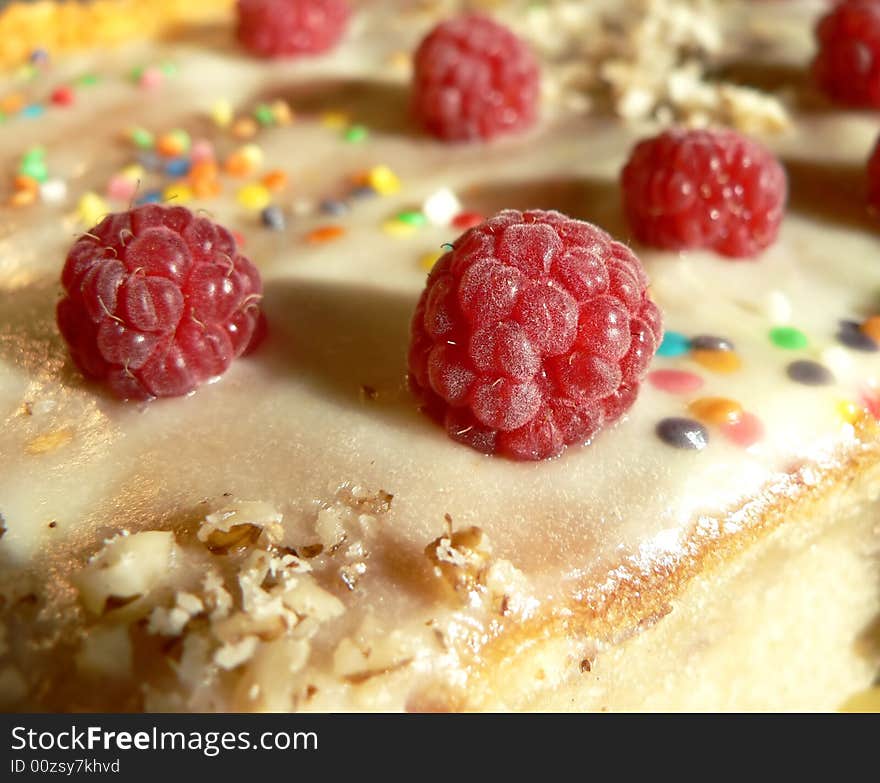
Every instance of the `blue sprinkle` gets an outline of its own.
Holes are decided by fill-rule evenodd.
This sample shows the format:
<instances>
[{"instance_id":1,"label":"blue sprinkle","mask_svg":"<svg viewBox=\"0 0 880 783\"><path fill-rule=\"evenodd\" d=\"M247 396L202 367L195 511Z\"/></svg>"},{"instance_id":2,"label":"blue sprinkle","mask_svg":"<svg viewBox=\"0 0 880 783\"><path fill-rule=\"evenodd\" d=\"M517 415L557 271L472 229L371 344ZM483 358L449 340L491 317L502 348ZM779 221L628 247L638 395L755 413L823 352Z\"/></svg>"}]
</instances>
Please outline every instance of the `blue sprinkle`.
<instances>
[{"instance_id":1,"label":"blue sprinkle","mask_svg":"<svg viewBox=\"0 0 880 783\"><path fill-rule=\"evenodd\" d=\"M789 378L793 381L800 384L810 386L821 386L833 384L835 380L834 376L828 368L817 362L810 360L800 360L790 363L785 370Z\"/></svg>"},{"instance_id":2,"label":"blue sprinkle","mask_svg":"<svg viewBox=\"0 0 880 783\"><path fill-rule=\"evenodd\" d=\"M336 216L345 215L349 210L348 205L343 201L331 199L326 199L320 202L319 207L320 211L325 214Z\"/></svg>"},{"instance_id":3,"label":"blue sprinkle","mask_svg":"<svg viewBox=\"0 0 880 783\"><path fill-rule=\"evenodd\" d=\"M147 191L135 201L135 205L140 205L152 203L161 203L163 198L162 192L156 189Z\"/></svg>"},{"instance_id":4,"label":"blue sprinkle","mask_svg":"<svg viewBox=\"0 0 880 783\"><path fill-rule=\"evenodd\" d=\"M734 344L726 338L713 335L699 335L692 338L690 342L690 349L695 350L720 351L733 351L735 348Z\"/></svg>"},{"instance_id":5,"label":"blue sprinkle","mask_svg":"<svg viewBox=\"0 0 880 783\"><path fill-rule=\"evenodd\" d=\"M138 156L138 161L145 169L153 171L159 169L161 165L161 161L158 155L153 152L144 152Z\"/></svg>"},{"instance_id":6,"label":"blue sprinkle","mask_svg":"<svg viewBox=\"0 0 880 783\"><path fill-rule=\"evenodd\" d=\"M184 157L170 159L165 165L165 171L169 176L178 177L186 176L191 171L191 163L189 159Z\"/></svg>"},{"instance_id":7,"label":"blue sprinkle","mask_svg":"<svg viewBox=\"0 0 880 783\"><path fill-rule=\"evenodd\" d=\"M45 113L45 107L40 104L31 104L21 109L20 116L28 118L35 118L39 117Z\"/></svg>"},{"instance_id":8,"label":"blue sprinkle","mask_svg":"<svg viewBox=\"0 0 880 783\"><path fill-rule=\"evenodd\" d=\"M47 50L43 48L37 48L32 51L29 56L29 59L32 64L40 64L48 62L49 58L49 55Z\"/></svg>"},{"instance_id":9,"label":"blue sprinkle","mask_svg":"<svg viewBox=\"0 0 880 783\"><path fill-rule=\"evenodd\" d=\"M690 350L690 341L684 334L673 331L667 331L657 351L658 356L673 357L685 354Z\"/></svg>"},{"instance_id":10,"label":"blue sprinkle","mask_svg":"<svg viewBox=\"0 0 880 783\"><path fill-rule=\"evenodd\" d=\"M355 188L350 192L350 196L357 199L374 197L377 195L377 191L372 187L368 185L363 185Z\"/></svg>"},{"instance_id":11,"label":"blue sprinkle","mask_svg":"<svg viewBox=\"0 0 880 783\"><path fill-rule=\"evenodd\" d=\"M286 222L284 214L280 208L276 205L271 205L262 210L261 215L262 223L269 228L276 231L284 231Z\"/></svg>"}]
</instances>

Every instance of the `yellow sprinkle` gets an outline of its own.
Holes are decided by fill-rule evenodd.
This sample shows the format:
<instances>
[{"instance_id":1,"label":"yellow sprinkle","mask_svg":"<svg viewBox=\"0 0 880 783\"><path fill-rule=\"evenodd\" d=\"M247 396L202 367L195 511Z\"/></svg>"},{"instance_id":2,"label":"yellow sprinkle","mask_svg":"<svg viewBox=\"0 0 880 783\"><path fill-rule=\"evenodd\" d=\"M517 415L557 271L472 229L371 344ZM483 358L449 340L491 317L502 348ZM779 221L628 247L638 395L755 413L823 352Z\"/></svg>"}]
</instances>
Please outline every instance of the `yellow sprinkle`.
<instances>
[{"instance_id":1,"label":"yellow sprinkle","mask_svg":"<svg viewBox=\"0 0 880 783\"><path fill-rule=\"evenodd\" d=\"M51 452L65 445L71 441L73 437L73 429L68 427L58 430L40 435L32 439L25 447L28 454L35 455Z\"/></svg>"},{"instance_id":2,"label":"yellow sprinkle","mask_svg":"<svg viewBox=\"0 0 880 783\"><path fill-rule=\"evenodd\" d=\"M142 181L146 175L145 169L140 164L132 164L123 168L120 173L122 177L132 182Z\"/></svg>"},{"instance_id":3,"label":"yellow sprinkle","mask_svg":"<svg viewBox=\"0 0 880 783\"><path fill-rule=\"evenodd\" d=\"M237 194L237 199L239 203L247 209L256 210L261 210L270 204L271 200L271 196L270 192L264 185L257 183L252 183L241 188Z\"/></svg>"},{"instance_id":4,"label":"yellow sprinkle","mask_svg":"<svg viewBox=\"0 0 880 783\"><path fill-rule=\"evenodd\" d=\"M345 127L349 124L350 120L349 116L343 112L330 111L322 114L320 119L322 126L333 129L341 129Z\"/></svg>"},{"instance_id":5,"label":"yellow sprinkle","mask_svg":"<svg viewBox=\"0 0 880 783\"><path fill-rule=\"evenodd\" d=\"M835 409L839 417L845 422L849 424L855 423L861 417L862 410L855 402L847 400L841 400L836 403Z\"/></svg>"},{"instance_id":6,"label":"yellow sprinkle","mask_svg":"<svg viewBox=\"0 0 880 783\"><path fill-rule=\"evenodd\" d=\"M253 167L257 167L261 166L264 158L263 150L257 144L246 144L240 148L239 152Z\"/></svg>"},{"instance_id":7,"label":"yellow sprinkle","mask_svg":"<svg viewBox=\"0 0 880 783\"><path fill-rule=\"evenodd\" d=\"M375 167L368 172L366 178L367 184L372 187L375 191L381 195L389 195L398 192L401 187L400 180L388 166L381 165Z\"/></svg>"},{"instance_id":8,"label":"yellow sprinkle","mask_svg":"<svg viewBox=\"0 0 880 783\"><path fill-rule=\"evenodd\" d=\"M233 112L232 107L229 101L224 99L219 99L212 105L209 113L212 120L216 126L223 128L227 127L231 123L233 116Z\"/></svg>"},{"instance_id":9,"label":"yellow sprinkle","mask_svg":"<svg viewBox=\"0 0 880 783\"><path fill-rule=\"evenodd\" d=\"M294 113L287 102L280 100L275 100L270 104L270 108L275 120L278 125L288 125L292 123L295 117Z\"/></svg>"},{"instance_id":10,"label":"yellow sprinkle","mask_svg":"<svg viewBox=\"0 0 880 783\"><path fill-rule=\"evenodd\" d=\"M443 251L432 252L424 253L420 259L419 264L426 271L431 271L438 260L444 255Z\"/></svg>"},{"instance_id":11,"label":"yellow sprinkle","mask_svg":"<svg viewBox=\"0 0 880 783\"><path fill-rule=\"evenodd\" d=\"M88 191L82 195L77 204L77 215L81 222L89 226L95 225L106 215L110 213L110 208L106 201L96 193L92 191Z\"/></svg>"},{"instance_id":12,"label":"yellow sprinkle","mask_svg":"<svg viewBox=\"0 0 880 783\"><path fill-rule=\"evenodd\" d=\"M391 219L382 223L382 231L390 236L403 237L409 236L417 231L417 227L401 221Z\"/></svg>"},{"instance_id":13,"label":"yellow sprinkle","mask_svg":"<svg viewBox=\"0 0 880 783\"><path fill-rule=\"evenodd\" d=\"M186 203L192 200L194 196L192 189L184 183L174 183L166 187L163 193L163 199L175 205Z\"/></svg>"},{"instance_id":14,"label":"yellow sprinkle","mask_svg":"<svg viewBox=\"0 0 880 783\"><path fill-rule=\"evenodd\" d=\"M734 351L720 350L698 349L691 352L691 356L697 363L713 372L725 374L737 371L741 365L741 361L738 355Z\"/></svg>"}]
</instances>

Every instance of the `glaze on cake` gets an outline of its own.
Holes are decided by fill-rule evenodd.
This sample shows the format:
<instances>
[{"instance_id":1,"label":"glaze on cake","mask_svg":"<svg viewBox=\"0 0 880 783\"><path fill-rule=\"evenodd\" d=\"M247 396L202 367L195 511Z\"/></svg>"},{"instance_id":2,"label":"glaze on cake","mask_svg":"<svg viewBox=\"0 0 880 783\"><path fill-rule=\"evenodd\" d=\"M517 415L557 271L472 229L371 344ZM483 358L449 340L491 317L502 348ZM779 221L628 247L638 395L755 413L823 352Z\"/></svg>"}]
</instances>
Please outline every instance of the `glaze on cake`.
<instances>
[{"instance_id":1,"label":"glaze on cake","mask_svg":"<svg viewBox=\"0 0 880 783\"><path fill-rule=\"evenodd\" d=\"M788 74L788 128L762 137L787 165L792 195L778 241L754 263L733 263L708 252L662 253L636 246L672 339L653 361L647 381L625 419L559 459L528 465L482 456L454 442L419 412L405 382L409 319L425 280L424 258L460 233L449 225L402 228L393 218L443 189L453 190L466 209L488 214L504 208L548 207L595 223L627 242L616 178L634 141L657 130L657 118L622 120L577 103L553 66L541 123L531 133L483 145L447 146L421 136L408 123L403 58L443 10L372 5L359 9L348 37L333 54L312 60L266 64L239 51L226 28L192 31L176 39L59 56L43 79L16 89L40 92L93 72L103 83L79 90L76 105L34 118L10 117L0 131L11 160L42 144L52 176L67 183L68 200L3 210L0 220L0 450L7 468L0 474L5 640L0 687L9 708L247 709L479 709L573 708L830 709L871 679L872 663L847 647L876 612L875 527L870 517L880 484L880 438L875 420L880 354L840 340L841 319L861 323L880 312L879 226L852 189L877 133L873 116L823 105L795 76L809 59L813 5L766 12L766 32L749 30L735 3L731 54L767 57L766 75ZM256 138L267 169L288 171L292 184L273 198L289 217L284 231L272 231L234 197L238 188L260 177L224 178L222 196L192 203L246 238L246 252L263 274L269 337L259 351L189 397L141 404L119 403L75 372L54 324L59 270L73 237L86 228L76 213L79 195L96 190L139 154L125 132L138 125L158 135L179 127L213 142L221 159L244 143L207 118L219 99L245 114L276 99L290 103L295 120L260 128ZM803 665L773 680L767 667L737 685L735 644L722 622L726 605L733 628L748 628L748 615L783 610L800 589L829 630L822 641L792 609L790 638L840 659L806 691ZM711 423L701 450L674 448L656 436L661 420L694 416L694 400L718 397L737 403L761 424L739 441ZM94 575L129 549L140 580L121 597ZM140 89L127 77L132 68L173 61L177 72L153 92ZM384 194L350 198L354 179L384 165L394 174ZM818 362L834 379L823 386L798 382L797 361ZM701 660L714 675L689 696L680 689ZM650 659L669 663L652 692L641 685ZM785 653L777 640L752 646L777 665ZM316 205L327 198L348 202L348 214L328 215ZM684 373L684 392L670 391L668 370ZM370 129L359 144L345 140L353 123ZM729 351L710 341L694 351L693 337L723 338ZM755 635L769 640L770 616Z\"/></svg>"}]
</instances>

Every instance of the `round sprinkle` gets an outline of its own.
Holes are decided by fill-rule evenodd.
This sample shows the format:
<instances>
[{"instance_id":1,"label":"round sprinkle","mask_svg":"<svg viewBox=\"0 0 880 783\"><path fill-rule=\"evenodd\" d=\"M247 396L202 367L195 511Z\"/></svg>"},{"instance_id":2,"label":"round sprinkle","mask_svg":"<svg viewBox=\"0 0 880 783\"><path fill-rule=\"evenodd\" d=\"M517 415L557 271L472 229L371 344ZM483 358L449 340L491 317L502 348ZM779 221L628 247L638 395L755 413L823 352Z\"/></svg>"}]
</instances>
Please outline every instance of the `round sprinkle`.
<instances>
[{"instance_id":1,"label":"round sprinkle","mask_svg":"<svg viewBox=\"0 0 880 783\"><path fill-rule=\"evenodd\" d=\"M235 138L243 140L252 138L257 134L259 127L254 119L248 117L241 117L233 122L231 129L231 133Z\"/></svg>"},{"instance_id":2,"label":"round sprinkle","mask_svg":"<svg viewBox=\"0 0 880 783\"><path fill-rule=\"evenodd\" d=\"M82 195L77 205L77 214L81 222L88 226L96 225L105 215L109 214L110 210L107 202L96 193L89 191Z\"/></svg>"},{"instance_id":3,"label":"round sprinkle","mask_svg":"<svg viewBox=\"0 0 880 783\"><path fill-rule=\"evenodd\" d=\"M738 421L721 425L721 431L729 441L742 448L749 448L764 438L764 427L759 418L750 412L744 412Z\"/></svg>"},{"instance_id":4,"label":"round sprinkle","mask_svg":"<svg viewBox=\"0 0 880 783\"><path fill-rule=\"evenodd\" d=\"M709 436L707 429L697 421L681 417L672 417L661 420L656 427L656 434L663 442L675 448L700 451L708 445Z\"/></svg>"},{"instance_id":5,"label":"round sprinkle","mask_svg":"<svg viewBox=\"0 0 880 783\"><path fill-rule=\"evenodd\" d=\"M147 90L153 90L159 88L162 84L164 80L164 74L162 70L154 66L150 66L142 70L140 74L135 78L141 88Z\"/></svg>"},{"instance_id":6,"label":"round sprinkle","mask_svg":"<svg viewBox=\"0 0 880 783\"><path fill-rule=\"evenodd\" d=\"M279 99L272 102L270 105L276 123L284 126L289 125L293 122L294 114L288 103Z\"/></svg>"},{"instance_id":7,"label":"round sprinkle","mask_svg":"<svg viewBox=\"0 0 880 783\"><path fill-rule=\"evenodd\" d=\"M339 238L345 234L345 230L342 226L334 225L325 225L317 228L313 230L306 236L306 240L310 243L315 244L319 244L331 241Z\"/></svg>"},{"instance_id":8,"label":"round sprinkle","mask_svg":"<svg viewBox=\"0 0 880 783\"><path fill-rule=\"evenodd\" d=\"M45 107L41 104L34 103L24 107L21 111L20 116L27 118L37 118L41 116L45 113Z\"/></svg>"},{"instance_id":9,"label":"round sprinkle","mask_svg":"<svg viewBox=\"0 0 880 783\"><path fill-rule=\"evenodd\" d=\"M691 356L697 363L713 372L724 374L732 373L738 370L741 366L741 361L738 355L733 350L727 349L718 350L704 349L692 349Z\"/></svg>"},{"instance_id":10,"label":"round sprinkle","mask_svg":"<svg viewBox=\"0 0 880 783\"><path fill-rule=\"evenodd\" d=\"M40 196L43 201L50 204L56 203L60 203L66 200L67 196L67 185L65 181L60 179L51 179L40 185Z\"/></svg>"},{"instance_id":11,"label":"round sprinkle","mask_svg":"<svg viewBox=\"0 0 880 783\"><path fill-rule=\"evenodd\" d=\"M281 191L287 186L288 180L288 175L283 170L277 169L273 169L265 174L261 180L262 184L272 191Z\"/></svg>"},{"instance_id":12,"label":"round sprinkle","mask_svg":"<svg viewBox=\"0 0 880 783\"><path fill-rule=\"evenodd\" d=\"M852 424L857 421L863 409L855 402L848 400L840 400L835 405L835 410L839 418L845 423Z\"/></svg>"},{"instance_id":13,"label":"round sprinkle","mask_svg":"<svg viewBox=\"0 0 880 783\"><path fill-rule=\"evenodd\" d=\"M871 316L864 321L861 325L861 331L872 339L879 343L880 343L880 316Z\"/></svg>"},{"instance_id":14,"label":"round sprinkle","mask_svg":"<svg viewBox=\"0 0 880 783\"><path fill-rule=\"evenodd\" d=\"M382 222L382 232L391 236L402 237L409 236L416 232L417 227L411 224L405 223L395 219Z\"/></svg>"},{"instance_id":15,"label":"round sprinkle","mask_svg":"<svg viewBox=\"0 0 880 783\"><path fill-rule=\"evenodd\" d=\"M349 194L352 198L358 199L371 198L377 196L377 191L369 185L361 185L352 189Z\"/></svg>"},{"instance_id":16,"label":"round sprinkle","mask_svg":"<svg viewBox=\"0 0 880 783\"><path fill-rule=\"evenodd\" d=\"M800 384L811 386L819 386L834 384L835 379L830 370L820 363L810 360L798 360L789 364L786 370L788 377L793 381Z\"/></svg>"},{"instance_id":17,"label":"round sprinkle","mask_svg":"<svg viewBox=\"0 0 880 783\"><path fill-rule=\"evenodd\" d=\"M161 64L160 67L161 71L165 76L172 77L176 76L178 72L178 66L174 62L166 61Z\"/></svg>"},{"instance_id":18,"label":"round sprinkle","mask_svg":"<svg viewBox=\"0 0 880 783\"><path fill-rule=\"evenodd\" d=\"M461 212L461 205L455 193L448 188L442 188L429 196L422 205L421 210L431 225L444 227L449 225L454 217Z\"/></svg>"},{"instance_id":19,"label":"round sprinkle","mask_svg":"<svg viewBox=\"0 0 880 783\"><path fill-rule=\"evenodd\" d=\"M647 377L648 382L657 389L672 394L687 394L695 391L702 387L704 380L698 375L686 371L667 369L651 371Z\"/></svg>"},{"instance_id":20,"label":"round sprinkle","mask_svg":"<svg viewBox=\"0 0 880 783\"><path fill-rule=\"evenodd\" d=\"M340 130L349 124L349 117L346 113L337 111L329 111L322 114L320 120L321 124L325 127Z\"/></svg>"},{"instance_id":21,"label":"round sprinkle","mask_svg":"<svg viewBox=\"0 0 880 783\"><path fill-rule=\"evenodd\" d=\"M11 93L0 100L0 110L7 114L17 114L25 105L25 97L19 93Z\"/></svg>"},{"instance_id":22,"label":"round sprinkle","mask_svg":"<svg viewBox=\"0 0 880 783\"><path fill-rule=\"evenodd\" d=\"M349 211L349 207L344 201L333 199L324 199L319 204L319 210L325 214L335 216L340 216L345 214Z\"/></svg>"},{"instance_id":23,"label":"round sprinkle","mask_svg":"<svg viewBox=\"0 0 880 783\"><path fill-rule=\"evenodd\" d=\"M480 224L486 219L482 214L471 211L466 211L458 214L452 219L451 224L453 227L462 231Z\"/></svg>"},{"instance_id":24,"label":"round sprinkle","mask_svg":"<svg viewBox=\"0 0 880 783\"><path fill-rule=\"evenodd\" d=\"M153 134L145 129L138 127L130 129L129 136L133 144L140 149L151 149L154 145L154 138Z\"/></svg>"},{"instance_id":25,"label":"round sprinkle","mask_svg":"<svg viewBox=\"0 0 880 783\"><path fill-rule=\"evenodd\" d=\"M735 351L735 346L731 341L726 338L713 335L697 335L691 339L690 344L691 350L720 351Z\"/></svg>"},{"instance_id":26,"label":"round sprinkle","mask_svg":"<svg viewBox=\"0 0 880 783\"><path fill-rule=\"evenodd\" d=\"M135 194L137 189L137 182L132 180L120 173L112 176L108 182L106 190L107 196L115 201L126 202L131 200Z\"/></svg>"},{"instance_id":27,"label":"round sprinkle","mask_svg":"<svg viewBox=\"0 0 880 783\"><path fill-rule=\"evenodd\" d=\"M839 327L836 337L839 342L850 349L865 352L875 352L880 350L880 345L866 333L862 330L861 325L857 322L849 320L840 320Z\"/></svg>"},{"instance_id":28,"label":"round sprinkle","mask_svg":"<svg viewBox=\"0 0 880 783\"><path fill-rule=\"evenodd\" d=\"M390 195L399 191L401 187L400 181L394 172L387 166L381 165L375 167L368 172L366 178L366 183L380 195Z\"/></svg>"},{"instance_id":29,"label":"round sprinkle","mask_svg":"<svg viewBox=\"0 0 880 783\"><path fill-rule=\"evenodd\" d=\"M869 388L865 388L860 395L860 402L868 413L876 419L880 420L880 393L873 389Z\"/></svg>"},{"instance_id":30,"label":"round sprinkle","mask_svg":"<svg viewBox=\"0 0 880 783\"><path fill-rule=\"evenodd\" d=\"M705 397L692 401L688 407L688 411L698 419L708 424L718 425L735 423L743 416L742 406L736 401L728 398L718 397Z\"/></svg>"},{"instance_id":31,"label":"round sprinkle","mask_svg":"<svg viewBox=\"0 0 880 783\"><path fill-rule=\"evenodd\" d=\"M262 210L268 206L271 200L271 195L268 189L264 185L257 183L252 183L241 188L237 194L237 199L239 203L247 209L256 210Z\"/></svg>"},{"instance_id":32,"label":"round sprinkle","mask_svg":"<svg viewBox=\"0 0 880 783\"><path fill-rule=\"evenodd\" d=\"M425 215L419 211L411 210L399 212L395 217L395 220L412 226L419 227L424 226L427 222Z\"/></svg>"},{"instance_id":33,"label":"round sprinkle","mask_svg":"<svg viewBox=\"0 0 880 783\"><path fill-rule=\"evenodd\" d=\"M165 171L169 176L176 177L181 177L185 176L190 172L191 166L190 160L184 157L170 159L165 165Z\"/></svg>"},{"instance_id":34,"label":"round sprinkle","mask_svg":"<svg viewBox=\"0 0 880 783\"><path fill-rule=\"evenodd\" d=\"M687 353L690 349L690 341L684 334L674 331L667 331L664 335L663 339L657 351L657 356L674 357Z\"/></svg>"},{"instance_id":35,"label":"round sprinkle","mask_svg":"<svg viewBox=\"0 0 880 783\"><path fill-rule=\"evenodd\" d=\"M272 126L275 122L275 115L271 107L266 104L258 104L254 110L254 117L259 124L263 126Z\"/></svg>"},{"instance_id":36,"label":"round sprinkle","mask_svg":"<svg viewBox=\"0 0 880 783\"><path fill-rule=\"evenodd\" d=\"M221 99L214 102L210 108L209 115L211 119L217 127L225 128L229 126L232 121L233 115L233 111L230 101Z\"/></svg>"},{"instance_id":37,"label":"round sprinkle","mask_svg":"<svg viewBox=\"0 0 880 783\"><path fill-rule=\"evenodd\" d=\"M75 94L73 89L66 85L61 85L53 90L50 96L51 103L57 106L69 106L73 104L75 100Z\"/></svg>"},{"instance_id":38,"label":"round sprinkle","mask_svg":"<svg viewBox=\"0 0 880 783\"><path fill-rule=\"evenodd\" d=\"M441 257L445 254L441 251L433 251L423 254L420 259L419 264L424 271L430 271Z\"/></svg>"},{"instance_id":39,"label":"round sprinkle","mask_svg":"<svg viewBox=\"0 0 880 783\"><path fill-rule=\"evenodd\" d=\"M27 176L40 183L45 182L48 178L48 168L43 158L34 156L29 153L22 159L19 169L19 174Z\"/></svg>"},{"instance_id":40,"label":"round sprinkle","mask_svg":"<svg viewBox=\"0 0 880 783\"><path fill-rule=\"evenodd\" d=\"M163 200L167 202L171 202L175 205L187 203L194 198L194 194L191 188L184 183L173 183L166 188L163 193Z\"/></svg>"},{"instance_id":41,"label":"round sprinkle","mask_svg":"<svg viewBox=\"0 0 880 783\"><path fill-rule=\"evenodd\" d=\"M161 191L156 189L152 189L144 192L143 195L136 200L135 204L140 205L152 203L162 203L163 195Z\"/></svg>"},{"instance_id":42,"label":"round sprinkle","mask_svg":"<svg viewBox=\"0 0 880 783\"><path fill-rule=\"evenodd\" d=\"M359 143L365 141L369 135L368 129L364 126L359 124L349 126L344 132L343 135L344 140L349 143Z\"/></svg>"},{"instance_id":43,"label":"round sprinkle","mask_svg":"<svg viewBox=\"0 0 880 783\"><path fill-rule=\"evenodd\" d=\"M797 350L805 348L808 344L808 340L806 336L803 332L796 328L788 326L782 326L771 329L769 335L770 339L773 344L778 347L785 350Z\"/></svg>"},{"instance_id":44,"label":"round sprinkle","mask_svg":"<svg viewBox=\"0 0 880 783\"><path fill-rule=\"evenodd\" d=\"M261 222L267 227L275 231L283 231L286 224L284 214L280 208L276 205L271 205L262 210L261 215Z\"/></svg>"},{"instance_id":45,"label":"round sprinkle","mask_svg":"<svg viewBox=\"0 0 880 783\"><path fill-rule=\"evenodd\" d=\"M96 74L90 73L85 74L77 78L76 83L82 86L94 86L100 83L100 77Z\"/></svg>"},{"instance_id":46,"label":"round sprinkle","mask_svg":"<svg viewBox=\"0 0 880 783\"><path fill-rule=\"evenodd\" d=\"M152 151L148 151L138 156L138 160L140 165L147 170L155 171L161 168L161 161L158 155Z\"/></svg>"}]
</instances>

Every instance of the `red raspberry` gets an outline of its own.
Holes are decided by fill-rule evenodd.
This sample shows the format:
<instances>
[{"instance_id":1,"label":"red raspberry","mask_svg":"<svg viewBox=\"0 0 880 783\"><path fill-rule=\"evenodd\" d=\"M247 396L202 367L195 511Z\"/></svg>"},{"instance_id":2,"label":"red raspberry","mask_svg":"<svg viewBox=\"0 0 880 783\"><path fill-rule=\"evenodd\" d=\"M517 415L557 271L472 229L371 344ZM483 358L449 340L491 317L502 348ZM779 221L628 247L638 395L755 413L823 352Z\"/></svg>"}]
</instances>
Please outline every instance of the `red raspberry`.
<instances>
[{"instance_id":1,"label":"red raspberry","mask_svg":"<svg viewBox=\"0 0 880 783\"><path fill-rule=\"evenodd\" d=\"M821 18L816 28L819 50L813 62L813 74L818 84L827 95L838 102L855 106L880 108L880 0L849 0L837 5Z\"/></svg>"},{"instance_id":2,"label":"red raspberry","mask_svg":"<svg viewBox=\"0 0 880 783\"><path fill-rule=\"evenodd\" d=\"M640 382L662 336L661 313L646 294L647 277L635 254L597 227L555 212L506 210L463 234L433 268L412 320L409 365L411 387L424 403L426 412L444 424L451 437L486 453L498 453L518 460L536 460L558 455L566 445L587 443L600 428L617 420L634 402Z\"/></svg>"},{"instance_id":3,"label":"red raspberry","mask_svg":"<svg viewBox=\"0 0 880 783\"><path fill-rule=\"evenodd\" d=\"M520 130L532 124L536 118L539 93L539 70L536 60L527 45L506 28L481 15L470 14L444 22L435 27L420 44L415 54L412 92L413 112L418 122L432 135L450 141L489 139L499 134Z\"/></svg>"},{"instance_id":4,"label":"red raspberry","mask_svg":"<svg viewBox=\"0 0 880 783\"><path fill-rule=\"evenodd\" d=\"M336 45L345 32L350 14L350 8L346 0L238 0L238 39L245 47L258 56L269 58L316 54L329 50Z\"/></svg>"},{"instance_id":5,"label":"red raspberry","mask_svg":"<svg viewBox=\"0 0 880 783\"><path fill-rule=\"evenodd\" d=\"M72 358L85 375L106 382L117 397L137 399L185 395L202 383L225 372L233 359L251 347L258 335L261 318L262 283L258 271L248 259L239 254L234 239L226 229L181 207L146 205L124 213L112 214L73 243L60 278L67 295L58 303L57 320L62 335L70 346Z\"/></svg>"},{"instance_id":6,"label":"red raspberry","mask_svg":"<svg viewBox=\"0 0 880 783\"><path fill-rule=\"evenodd\" d=\"M731 130L696 130L672 129L636 145L622 173L622 185L624 209L635 236L645 244L671 250L709 248L727 256L741 258L752 257L775 241L783 215L787 192L787 182L784 170L773 154L759 143Z\"/></svg>"}]
</instances>

